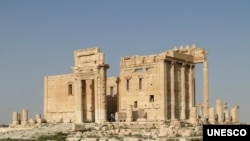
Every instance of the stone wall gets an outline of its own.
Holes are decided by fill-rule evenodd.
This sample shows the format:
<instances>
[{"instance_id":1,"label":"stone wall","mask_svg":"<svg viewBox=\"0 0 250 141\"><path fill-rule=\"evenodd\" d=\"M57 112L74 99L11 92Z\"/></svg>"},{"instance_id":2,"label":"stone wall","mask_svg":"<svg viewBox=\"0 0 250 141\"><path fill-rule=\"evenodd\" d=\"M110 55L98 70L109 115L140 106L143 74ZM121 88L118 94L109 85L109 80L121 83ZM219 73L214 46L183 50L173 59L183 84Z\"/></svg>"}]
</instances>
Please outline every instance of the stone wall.
<instances>
[{"instance_id":1,"label":"stone wall","mask_svg":"<svg viewBox=\"0 0 250 141\"><path fill-rule=\"evenodd\" d=\"M70 74L64 74L66 75L46 76L44 79L45 84L44 91L44 115L47 121L49 122L54 120L55 121L68 120L75 121L76 98L74 86L75 85L74 80L74 75Z\"/></svg>"}]
</instances>

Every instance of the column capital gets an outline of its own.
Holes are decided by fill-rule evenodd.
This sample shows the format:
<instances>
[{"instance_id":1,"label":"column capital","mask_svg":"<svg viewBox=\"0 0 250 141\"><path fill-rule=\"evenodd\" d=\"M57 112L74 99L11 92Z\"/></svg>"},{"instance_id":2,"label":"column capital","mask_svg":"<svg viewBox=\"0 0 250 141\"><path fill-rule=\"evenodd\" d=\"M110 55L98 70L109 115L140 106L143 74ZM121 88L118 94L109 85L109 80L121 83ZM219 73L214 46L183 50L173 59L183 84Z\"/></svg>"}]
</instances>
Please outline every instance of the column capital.
<instances>
[{"instance_id":1,"label":"column capital","mask_svg":"<svg viewBox=\"0 0 250 141\"><path fill-rule=\"evenodd\" d=\"M186 63L182 63L181 66L183 68L184 68L188 65Z\"/></svg>"},{"instance_id":2,"label":"column capital","mask_svg":"<svg viewBox=\"0 0 250 141\"><path fill-rule=\"evenodd\" d=\"M172 66L173 66L177 63L175 61L171 61L170 64Z\"/></svg>"},{"instance_id":3,"label":"column capital","mask_svg":"<svg viewBox=\"0 0 250 141\"><path fill-rule=\"evenodd\" d=\"M189 64L190 68L194 68L195 66L195 64Z\"/></svg>"}]
</instances>

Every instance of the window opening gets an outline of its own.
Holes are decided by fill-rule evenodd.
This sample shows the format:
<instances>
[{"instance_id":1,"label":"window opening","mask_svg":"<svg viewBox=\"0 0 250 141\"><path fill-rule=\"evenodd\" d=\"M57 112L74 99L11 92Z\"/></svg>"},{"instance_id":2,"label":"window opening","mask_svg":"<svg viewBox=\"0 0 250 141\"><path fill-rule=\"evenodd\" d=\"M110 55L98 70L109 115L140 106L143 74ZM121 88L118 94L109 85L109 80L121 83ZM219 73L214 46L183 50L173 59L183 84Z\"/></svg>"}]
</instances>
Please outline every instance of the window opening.
<instances>
[{"instance_id":1,"label":"window opening","mask_svg":"<svg viewBox=\"0 0 250 141\"><path fill-rule=\"evenodd\" d=\"M139 90L143 89L142 88L142 78L139 78Z\"/></svg>"},{"instance_id":2,"label":"window opening","mask_svg":"<svg viewBox=\"0 0 250 141\"><path fill-rule=\"evenodd\" d=\"M129 79L127 79L126 85L126 89L129 90Z\"/></svg>"},{"instance_id":3,"label":"window opening","mask_svg":"<svg viewBox=\"0 0 250 141\"><path fill-rule=\"evenodd\" d=\"M136 104L138 104L137 101L134 101L134 108L137 108L138 105Z\"/></svg>"},{"instance_id":4,"label":"window opening","mask_svg":"<svg viewBox=\"0 0 250 141\"><path fill-rule=\"evenodd\" d=\"M113 98L114 96L114 87L112 85L110 88L110 94Z\"/></svg>"},{"instance_id":5,"label":"window opening","mask_svg":"<svg viewBox=\"0 0 250 141\"><path fill-rule=\"evenodd\" d=\"M149 101L150 103L154 102L154 95L150 95L149 97Z\"/></svg>"},{"instance_id":6,"label":"window opening","mask_svg":"<svg viewBox=\"0 0 250 141\"><path fill-rule=\"evenodd\" d=\"M143 72L143 68L137 68L136 70L135 68L135 72Z\"/></svg>"},{"instance_id":7,"label":"window opening","mask_svg":"<svg viewBox=\"0 0 250 141\"><path fill-rule=\"evenodd\" d=\"M73 93L72 88L72 84L69 84L68 87L68 95L73 95L73 94L72 91Z\"/></svg>"}]
</instances>

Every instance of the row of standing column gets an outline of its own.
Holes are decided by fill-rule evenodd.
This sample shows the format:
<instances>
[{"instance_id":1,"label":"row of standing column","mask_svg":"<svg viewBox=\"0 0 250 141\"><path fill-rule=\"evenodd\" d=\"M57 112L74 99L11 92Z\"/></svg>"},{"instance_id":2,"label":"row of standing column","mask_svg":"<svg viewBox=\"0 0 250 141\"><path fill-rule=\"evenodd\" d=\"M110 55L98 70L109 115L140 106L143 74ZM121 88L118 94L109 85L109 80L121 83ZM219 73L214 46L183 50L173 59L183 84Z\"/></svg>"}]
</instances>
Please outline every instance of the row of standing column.
<instances>
[{"instance_id":1,"label":"row of standing column","mask_svg":"<svg viewBox=\"0 0 250 141\"><path fill-rule=\"evenodd\" d=\"M186 86L185 81L186 83L185 77L186 65L188 64L182 64L181 67L181 103L180 119L186 119L186 99ZM175 114L175 94L175 62L171 62L170 74L171 98L171 119L174 120L176 119ZM191 64L189 66L189 82L188 80L189 86L188 92L189 96L189 105L190 113L193 106L194 107L194 71L194 66L195 65Z\"/></svg>"},{"instance_id":2,"label":"row of standing column","mask_svg":"<svg viewBox=\"0 0 250 141\"><path fill-rule=\"evenodd\" d=\"M95 121L95 122L100 123L105 122L107 117L106 96L106 70L108 67L107 65L103 65L98 68L99 73L97 73L94 77L94 99L95 97L94 106L93 104L95 111L94 109L95 115L94 113ZM84 122L83 119L83 103L86 102L81 99L83 99L82 96L81 82L82 78L81 77L76 79L77 83L76 87L77 93L77 100L76 105L77 103L76 110L76 119L77 123L81 123Z\"/></svg>"},{"instance_id":3,"label":"row of standing column","mask_svg":"<svg viewBox=\"0 0 250 141\"><path fill-rule=\"evenodd\" d=\"M203 63L203 105L202 103L203 109L203 117L206 118L208 117L209 108L208 81L208 63L209 62L205 61ZM180 119L185 119L187 118L185 113L187 106L186 108L185 89L185 72L186 64L184 63L182 63L181 70L181 113ZM171 79L170 77L171 89L171 119L176 119L175 114L175 72L175 62L172 61L171 64L170 73ZM194 64L190 64L189 71L189 104L190 114L191 114L191 108L195 106L194 87ZM190 115L190 116L194 116L192 115Z\"/></svg>"},{"instance_id":4,"label":"row of standing column","mask_svg":"<svg viewBox=\"0 0 250 141\"><path fill-rule=\"evenodd\" d=\"M15 112L13 112L12 119L13 120L12 125L20 125L18 124L25 125L29 123L28 119L29 121L28 116L28 111L27 109L23 109L22 112L22 118L20 114L21 113ZM43 122L41 118L41 115L40 114L36 114L36 118L35 121L39 123Z\"/></svg>"}]
</instances>

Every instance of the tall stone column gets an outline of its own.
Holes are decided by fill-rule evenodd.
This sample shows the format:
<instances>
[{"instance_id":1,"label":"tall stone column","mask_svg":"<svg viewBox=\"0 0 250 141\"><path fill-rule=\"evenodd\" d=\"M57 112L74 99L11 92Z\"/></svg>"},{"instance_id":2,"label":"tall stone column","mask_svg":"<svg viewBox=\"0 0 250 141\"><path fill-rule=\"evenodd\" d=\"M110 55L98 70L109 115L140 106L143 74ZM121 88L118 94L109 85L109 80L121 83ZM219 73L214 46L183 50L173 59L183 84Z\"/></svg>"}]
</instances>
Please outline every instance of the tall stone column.
<instances>
[{"instance_id":1,"label":"tall stone column","mask_svg":"<svg viewBox=\"0 0 250 141\"><path fill-rule=\"evenodd\" d=\"M194 85L194 67L196 67L192 64L190 64L189 69L189 108L190 112L189 114L189 118L192 116L191 113L192 115L191 111L192 107L196 106L195 105L195 100Z\"/></svg>"},{"instance_id":2,"label":"tall stone column","mask_svg":"<svg viewBox=\"0 0 250 141\"><path fill-rule=\"evenodd\" d=\"M209 103L208 87L208 63L209 62L205 61L203 63L203 114L204 118L208 117L208 111L209 105L208 101Z\"/></svg>"},{"instance_id":3,"label":"tall stone column","mask_svg":"<svg viewBox=\"0 0 250 141\"><path fill-rule=\"evenodd\" d=\"M100 89L100 81L99 83L100 79L99 76L96 76L94 82L94 87L95 91L94 96L95 94L94 98L95 100L94 104L95 102L95 122L99 123L100 122L99 120L100 118L99 119L100 112L99 108L100 102L99 92L100 94L99 90L100 91L99 87Z\"/></svg>"},{"instance_id":4,"label":"tall stone column","mask_svg":"<svg viewBox=\"0 0 250 141\"><path fill-rule=\"evenodd\" d=\"M90 122L94 121L93 117L94 113L93 114L94 110L94 107L93 102L94 104L93 100L94 96L93 95L93 85L92 87L93 83L93 79L88 79L90 80L86 80L86 121L90 121Z\"/></svg>"},{"instance_id":5,"label":"tall stone column","mask_svg":"<svg viewBox=\"0 0 250 141\"><path fill-rule=\"evenodd\" d=\"M162 80L162 86L164 93L164 99L163 97L164 102L163 100L164 107L162 108L164 115L163 119L166 120L168 119L168 111L169 111L168 107L168 103L167 100L168 102L167 95L168 94L167 91L168 88L167 83L170 83L168 82L167 81L167 74L168 68L166 67L168 67L166 62L164 60L161 65L162 65L161 70L161 72L163 75L161 82Z\"/></svg>"},{"instance_id":6,"label":"tall stone column","mask_svg":"<svg viewBox=\"0 0 250 141\"><path fill-rule=\"evenodd\" d=\"M186 112L185 114L186 109L186 105L185 101L186 103L185 99L186 101L185 96L185 92L186 94L185 89L186 89L185 86L185 70L186 64L182 64L181 71L181 112L180 119L184 120L185 118L186 120Z\"/></svg>"},{"instance_id":7,"label":"tall stone column","mask_svg":"<svg viewBox=\"0 0 250 141\"><path fill-rule=\"evenodd\" d=\"M170 74L171 78L170 79L171 83L170 81L171 85L171 120L175 120L175 79L174 81L175 77L175 71L174 73L175 69L175 62L171 62Z\"/></svg>"},{"instance_id":8,"label":"tall stone column","mask_svg":"<svg viewBox=\"0 0 250 141\"><path fill-rule=\"evenodd\" d=\"M102 64L104 65L100 65L98 66L99 76L99 81L97 82L100 87L96 88L100 90L97 90L97 94L98 104L95 105L99 105L98 106L97 110L99 110L98 114L99 119L96 118L96 122L100 123L104 123L103 122L107 121L107 106L106 101L107 103L106 98L106 69L107 69L110 67L106 64Z\"/></svg>"},{"instance_id":9,"label":"tall stone column","mask_svg":"<svg viewBox=\"0 0 250 141\"><path fill-rule=\"evenodd\" d=\"M106 72L105 67L103 67L100 69L101 81L101 95L100 100L101 98L101 105L100 103L101 108L101 112L100 119L101 123L106 121L107 119L107 109L106 105L107 107L106 100Z\"/></svg>"},{"instance_id":10,"label":"tall stone column","mask_svg":"<svg viewBox=\"0 0 250 141\"><path fill-rule=\"evenodd\" d=\"M83 106L82 101L82 87L81 80L82 79L78 78L76 80L75 90L76 88L76 122L78 123L82 123L83 121L83 109L82 104Z\"/></svg>"}]
</instances>

